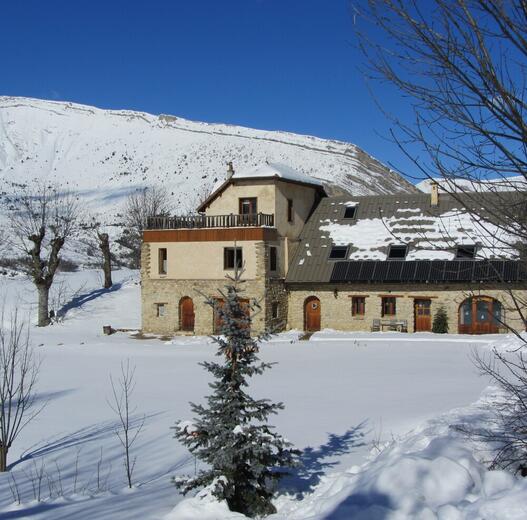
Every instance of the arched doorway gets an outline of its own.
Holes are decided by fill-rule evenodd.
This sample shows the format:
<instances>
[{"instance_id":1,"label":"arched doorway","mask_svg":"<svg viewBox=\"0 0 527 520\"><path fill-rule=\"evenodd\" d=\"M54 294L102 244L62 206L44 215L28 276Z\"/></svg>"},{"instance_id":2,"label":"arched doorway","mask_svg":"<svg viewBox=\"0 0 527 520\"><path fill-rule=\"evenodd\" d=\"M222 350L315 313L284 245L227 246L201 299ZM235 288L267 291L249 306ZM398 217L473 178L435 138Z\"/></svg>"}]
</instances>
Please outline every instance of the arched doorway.
<instances>
[{"instance_id":1,"label":"arched doorway","mask_svg":"<svg viewBox=\"0 0 527 520\"><path fill-rule=\"evenodd\" d=\"M222 318L222 310L225 305L225 300L222 298L215 298L213 312L213 334L221 334L222 329L224 324L224 320ZM243 311L247 317L250 317L250 303L249 299L240 298L239 300L240 306ZM250 328L250 322L246 321L245 328Z\"/></svg>"},{"instance_id":2,"label":"arched doorway","mask_svg":"<svg viewBox=\"0 0 527 520\"><path fill-rule=\"evenodd\" d=\"M180 330L182 331L193 332L194 330L195 318L193 300L189 297L183 297L180 301L179 306L179 310Z\"/></svg>"},{"instance_id":3,"label":"arched doorway","mask_svg":"<svg viewBox=\"0 0 527 520\"><path fill-rule=\"evenodd\" d=\"M502 305L498 300L485 296L469 297L462 302L459 308L459 324L458 329L459 333L472 334L483 334L498 333L500 325L504 322L504 311Z\"/></svg>"},{"instance_id":4,"label":"arched doorway","mask_svg":"<svg viewBox=\"0 0 527 520\"><path fill-rule=\"evenodd\" d=\"M321 309L320 300L315 296L311 296L306 299L304 303L304 329L309 332L319 331L321 327Z\"/></svg>"}]
</instances>

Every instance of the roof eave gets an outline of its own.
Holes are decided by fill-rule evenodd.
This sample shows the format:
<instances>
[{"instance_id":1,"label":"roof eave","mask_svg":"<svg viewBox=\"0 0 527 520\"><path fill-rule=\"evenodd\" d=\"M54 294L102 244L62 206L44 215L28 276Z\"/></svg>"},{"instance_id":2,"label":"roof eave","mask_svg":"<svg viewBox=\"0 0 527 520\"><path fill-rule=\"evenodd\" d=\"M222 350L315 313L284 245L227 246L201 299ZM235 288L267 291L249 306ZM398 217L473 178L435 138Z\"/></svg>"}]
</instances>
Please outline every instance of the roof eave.
<instances>
[{"instance_id":1,"label":"roof eave","mask_svg":"<svg viewBox=\"0 0 527 520\"><path fill-rule=\"evenodd\" d=\"M231 184L233 184L237 181L260 181L267 180L280 181L309 187L315 189L325 196L328 196L322 184L304 182L296 180L286 179L277 175L273 176L270 176L230 178L228 179L222 184L212 193L208 196L206 200L197 207L197 212L204 212L209 205Z\"/></svg>"}]
</instances>

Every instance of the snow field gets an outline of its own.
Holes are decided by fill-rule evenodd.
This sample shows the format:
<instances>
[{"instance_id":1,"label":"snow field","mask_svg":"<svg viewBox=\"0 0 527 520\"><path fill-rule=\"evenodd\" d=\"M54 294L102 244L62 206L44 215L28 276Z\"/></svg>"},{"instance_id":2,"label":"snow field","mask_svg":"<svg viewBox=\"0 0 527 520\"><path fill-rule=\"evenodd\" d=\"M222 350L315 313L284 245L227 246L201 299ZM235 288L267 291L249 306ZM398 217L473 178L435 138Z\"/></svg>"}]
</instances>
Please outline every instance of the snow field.
<instances>
[{"instance_id":1,"label":"snow field","mask_svg":"<svg viewBox=\"0 0 527 520\"><path fill-rule=\"evenodd\" d=\"M492 396L488 392L474 405L489 382L477 374L469 358L473 349L486 349L499 338L395 334L349 334L327 331L315 334L311 341L299 342L297 332L284 333L262 347L261 358L279 364L252 383L253 394L284 402L285 410L272 419L279 431L304 451L304 467L282 484L276 519L313 520L432 518L455 520L462 518L511 519L526 518L527 491L525 483L502 472L488 472L471 446L448 427L463 418L481 420ZM14 504L9 474L0 475L0 518L63 519L136 519L197 520L241 518L203 493L183 500L169 480L174 475L195 472L195 460L173 439L170 428L176 421L191 419L188 401L200 402L208 392L208 375L197 363L214 357L215 349L208 338L184 337L165 340L154 338L139 340L127 333L102 336L102 325L134 329L140 326L139 286L136 272L123 270L115 273L116 291L97 290L99 274L93 271L60 275L73 293L81 289L63 322L44 329L32 328L32 340L43 362L38 389L39 397L49 402L39 417L24 430L9 456L21 497L21 505ZM136 366L135 420L147 419L134 451L137 458L134 490L127 490L119 443L114 433L117 419L106 402L111 393L109 374L117 375L121 361L128 359ZM8 309L18 305L23 313L33 313L31 287L25 279L0 279L0 291ZM55 490L48 499L47 481L44 501L35 502L30 475L43 464Z\"/></svg>"}]
</instances>

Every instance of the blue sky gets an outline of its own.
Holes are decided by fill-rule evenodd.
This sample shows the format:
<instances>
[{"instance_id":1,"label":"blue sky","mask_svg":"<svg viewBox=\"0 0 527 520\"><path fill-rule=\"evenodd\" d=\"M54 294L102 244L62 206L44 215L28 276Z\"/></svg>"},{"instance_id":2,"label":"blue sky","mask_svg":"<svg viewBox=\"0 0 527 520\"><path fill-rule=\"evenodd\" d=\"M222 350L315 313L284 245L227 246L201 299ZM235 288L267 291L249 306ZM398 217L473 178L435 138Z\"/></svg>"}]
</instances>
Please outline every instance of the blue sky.
<instances>
[{"instance_id":1,"label":"blue sky","mask_svg":"<svg viewBox=\"0 0 527 520\"><path fill-rule=\"evenodd\" d=\"M142 0L67 0L20 0L4 3L2 9L0 94L73 101L108 108L122 108L177 115L196 120L237 124L258 128L283 130L354 142L383 161L408 172L413 170L393 143L387 140L389 125L373 101L358 67L363 59L354 45L352 18L347 0ZM398 102L398 98L381 90L382 101L387 105Z\"/></svg>"}]
</instances>

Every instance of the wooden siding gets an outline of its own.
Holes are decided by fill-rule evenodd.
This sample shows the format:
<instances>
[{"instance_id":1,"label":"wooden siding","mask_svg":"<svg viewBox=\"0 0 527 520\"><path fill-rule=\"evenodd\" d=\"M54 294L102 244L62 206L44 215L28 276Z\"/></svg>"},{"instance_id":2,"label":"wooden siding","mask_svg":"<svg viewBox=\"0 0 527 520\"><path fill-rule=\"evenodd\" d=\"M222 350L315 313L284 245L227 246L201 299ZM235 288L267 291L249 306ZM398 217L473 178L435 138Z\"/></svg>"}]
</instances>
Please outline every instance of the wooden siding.
<instances>
[{"instance_id":1,"label":"wooden siding","mask_svg":"<svg viewBox=\"0 0 527 520\"><path fill-rule=\"evenodd\" d=\"M229 228L225 229L190 229L168 230L144 230L143 237L144 242L172 242L235 241L273 241L278 239L276 229L268 228Z\"/></svg>"}]
</instances>

